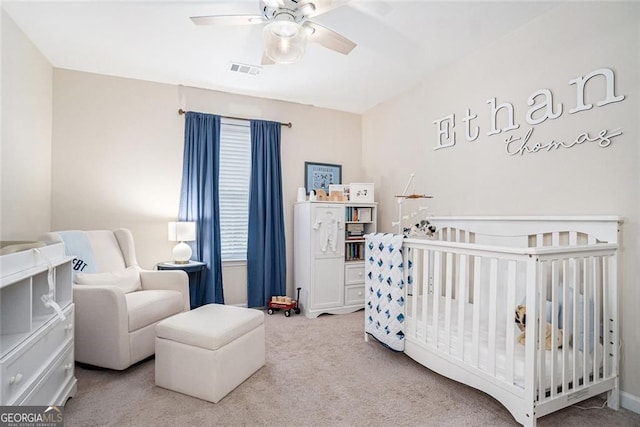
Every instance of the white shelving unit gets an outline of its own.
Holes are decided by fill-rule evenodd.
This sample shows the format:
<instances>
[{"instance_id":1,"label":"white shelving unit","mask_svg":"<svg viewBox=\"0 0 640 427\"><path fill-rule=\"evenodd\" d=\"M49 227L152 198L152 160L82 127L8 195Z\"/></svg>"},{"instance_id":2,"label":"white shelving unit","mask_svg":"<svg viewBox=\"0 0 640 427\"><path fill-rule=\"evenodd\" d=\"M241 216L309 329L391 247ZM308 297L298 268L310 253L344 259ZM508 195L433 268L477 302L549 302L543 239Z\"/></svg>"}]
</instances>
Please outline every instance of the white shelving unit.
<instances>
[{"instance_id":1,"label":"white shelving unit","mask_svg":"<svg viewBox=\"0 0 640 427\"><path fill-rule=\"evenodd\" d=\"M294 206L294 288L301 287L299 304L307 317L312 318L324 313L337 314L349 313L364 308L364 235L376 232L377 207L376 203L324 202L300 202Z\"/></svg>"},{"instance_id":2,"label":"white shelving unit","mask_svg":"<svg viewBox=\"0 0 640 427\"><path fill-rule=\"evenodd\" d=\"M64 257L64 246L60 243L0 256L0 364L0 405L62 405L76 392L77 382L74 376L74 306L72 300L72 257ZM51 296L52 303L46 304L42 299Z\"/></svg>"}]
</instances>

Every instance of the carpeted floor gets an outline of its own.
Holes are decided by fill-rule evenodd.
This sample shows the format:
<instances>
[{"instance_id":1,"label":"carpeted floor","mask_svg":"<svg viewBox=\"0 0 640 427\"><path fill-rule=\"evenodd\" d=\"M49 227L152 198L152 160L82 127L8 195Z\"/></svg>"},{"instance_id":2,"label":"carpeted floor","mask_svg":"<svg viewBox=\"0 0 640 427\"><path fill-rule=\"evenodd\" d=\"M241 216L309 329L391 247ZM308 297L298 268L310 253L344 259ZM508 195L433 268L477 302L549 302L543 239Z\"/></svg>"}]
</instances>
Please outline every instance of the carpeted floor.
<instances>
[{"instance_id":1,"label":"carpeted floor","mask_svg":"<svg viewBox=\"0 0 640 427\"><path fill-rule=\"evenodd\" d=\"M211 403L157 387L154 383L154 359L146 360L121 372L77 366L78 394L65 406L65 426L268 426L272 425L331 426L507 426L518 425L504 407L488 395L438 375L415 362L402 353L393 352L373 340L363 342L364 313L360 312L340 316L324 315L312 320L295 314L287 318L280 312L266 318L267 344L267 364L217 404ZM640 426L640 415L627 410L583 409L574 406L542 418L538 424L544 426ZM604 402L601 397L580 403L584 407L601 407Z\"/></svg>"}]
</instances>

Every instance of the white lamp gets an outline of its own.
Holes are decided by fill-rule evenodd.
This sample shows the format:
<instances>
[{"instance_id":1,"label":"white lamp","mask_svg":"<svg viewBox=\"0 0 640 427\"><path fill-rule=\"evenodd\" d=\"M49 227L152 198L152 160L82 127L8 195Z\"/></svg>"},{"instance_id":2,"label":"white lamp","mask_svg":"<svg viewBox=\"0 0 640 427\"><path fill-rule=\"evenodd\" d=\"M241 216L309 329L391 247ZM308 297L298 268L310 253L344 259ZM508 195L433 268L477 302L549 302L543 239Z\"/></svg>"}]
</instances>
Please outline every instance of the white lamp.
<instances>
[{"instance_id":1,"label":"white lamp","mask_svg":"<svg viewBox=\"0 0 640 427\"><path fill-rule=\"evenodd\" d=\"M288 14L278 14L274 21L263 28L263 35L265 50L265 54L276 63L283 64L293 63L301 59L305 52L307 37L307 32L303 26L296 22L294 18Z\"/></svg>"},{"instance_id":2,"label":"white lamp","mask_svg":"<svg viewBox=\"0 0 640 427\"><path fill-rule=\"evenodd\" d=\"M168 231L169 241L176 241L180 242L173 249L174 262L177 264L188 264L192 254L191 247L184 242L188 241L192 241L196 240L196 222L168 222Z\"/></svg>"}]
</instances>

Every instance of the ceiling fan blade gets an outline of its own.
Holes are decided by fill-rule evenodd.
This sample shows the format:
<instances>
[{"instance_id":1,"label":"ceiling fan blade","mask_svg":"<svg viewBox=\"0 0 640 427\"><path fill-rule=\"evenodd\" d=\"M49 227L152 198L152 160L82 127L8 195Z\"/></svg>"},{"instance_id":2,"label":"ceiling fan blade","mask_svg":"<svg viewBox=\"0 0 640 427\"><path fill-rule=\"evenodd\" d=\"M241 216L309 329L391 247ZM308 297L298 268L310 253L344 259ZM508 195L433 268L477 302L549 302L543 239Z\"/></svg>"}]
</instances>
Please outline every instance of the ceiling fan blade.
<instances>
[{"instance_id":1,"label":"ceiling fan blade","mask_svg":"<svg viewBox=\"0 0 640 427\"><path fill-rule=\"evenodd\" d=\"M213 15L211 16L198 16L190 18L194 24L199 25L240 25L261 24L266 22L262 15Z\"/></svg>"},{"instance_id":2,"label":"ceiling fan blade","mask_svg":"<svg viewBox=\"0 0 640 427\"><path fill-rule=\"evenodd\" d=\"M324 47L346 55L347 55L358 45L352 41L328 28L314 22L309 21L305 21L303 25L304 26L313 30L313 33L309 35L309 41L320 44Z\"/></svg>"},{"instance_id":3,"label":"ceiling fan blade","mask_svg":"<svg viewBox=\"0 0 640 427\"><path fill-rule=\"evenodd\" d=\"M312 17L320 15L347 4L350 0L306 0L298 2L298 8L303 8L307 4L313 4L313 11L306 14L307 17Z\"/></svg>"},{"instance_id":4,"label":"ceiling fan blade","mask_svg":"<svg viewBox=\"0 0 640 427\"><path fill-rule=\"evenodd\" d=\"M263 0L265 4L269 7L277 8L286 6L285 5L284 0Z\"/></svg>"}]
</instances>

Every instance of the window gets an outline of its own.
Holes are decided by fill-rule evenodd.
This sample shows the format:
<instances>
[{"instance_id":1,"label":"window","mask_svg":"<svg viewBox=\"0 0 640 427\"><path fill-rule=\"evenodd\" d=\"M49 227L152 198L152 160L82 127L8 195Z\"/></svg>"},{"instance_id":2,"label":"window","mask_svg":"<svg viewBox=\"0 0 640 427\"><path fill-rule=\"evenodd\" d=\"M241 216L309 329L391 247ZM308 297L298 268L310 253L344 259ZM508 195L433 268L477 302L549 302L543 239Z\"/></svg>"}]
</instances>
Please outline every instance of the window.
<instances>
[{"instance_id":1,"label":"window","mask_svg":"<svg viewBox=\"0 0 640 427\"><path fill-rule=\"evenodd\" d=\"M245 261L247 251L249 191L251 167L251 150L250 129L249 122L222 118L221 122L220 143L219 198L222 261Z\"/></svg>"}]
</instances>

